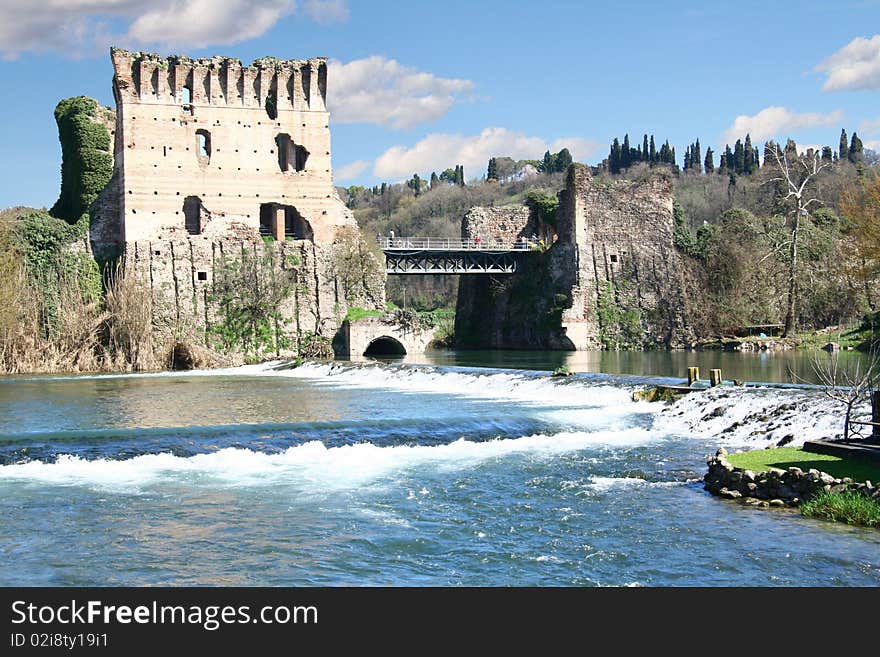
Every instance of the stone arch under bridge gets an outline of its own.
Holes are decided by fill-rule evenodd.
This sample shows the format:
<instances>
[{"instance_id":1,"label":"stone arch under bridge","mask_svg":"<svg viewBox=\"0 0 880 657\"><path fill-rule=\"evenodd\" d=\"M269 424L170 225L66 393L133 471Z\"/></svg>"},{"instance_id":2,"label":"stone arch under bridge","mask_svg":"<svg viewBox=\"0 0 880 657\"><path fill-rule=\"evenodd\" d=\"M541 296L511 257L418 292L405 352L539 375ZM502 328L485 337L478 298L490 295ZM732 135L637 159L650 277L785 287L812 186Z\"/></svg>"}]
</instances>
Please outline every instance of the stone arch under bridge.
<instances>
[{"instance_id":1,"label":"stone arch under bridge","mask_svg":"<svg viewBox=\"0 0 880 657\"><path fill-rule=\"evenodd\" d=\"M352 321L345 321L340 329L341 337L341 349L336 355L342 357L381 356L402 356L408 354L423 353L433 340L433 329L416 330L388 322L380 317L370 317Z\"/></svg>"}]
</instances>

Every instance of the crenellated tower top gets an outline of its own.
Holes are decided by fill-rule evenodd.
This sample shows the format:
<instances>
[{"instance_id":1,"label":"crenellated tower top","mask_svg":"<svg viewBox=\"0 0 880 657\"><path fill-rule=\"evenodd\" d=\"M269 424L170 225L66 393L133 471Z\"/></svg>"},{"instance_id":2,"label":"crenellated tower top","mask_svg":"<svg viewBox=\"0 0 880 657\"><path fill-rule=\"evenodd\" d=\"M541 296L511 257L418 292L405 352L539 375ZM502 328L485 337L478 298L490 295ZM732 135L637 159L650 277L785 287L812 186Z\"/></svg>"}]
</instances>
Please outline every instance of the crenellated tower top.
<instances>
[{"instance_id":1,"label":"crenellated tower top","mask_svg":"<svg viewBox=\"0 0 880 657\"><path fill-rule=\"evenodd\" d=\"M274 111L326 111L327 61L324 57L286 60L270 57L259 58L249 66L243 66L240 60L226 57L200 58L196 59L178 55L164 57L153 53L133 52L111 47L111 57L114 68L114 94L118 103L127 102L153 104L210 105L233 107L273 107Z\"/></svg>"}]
</instances>

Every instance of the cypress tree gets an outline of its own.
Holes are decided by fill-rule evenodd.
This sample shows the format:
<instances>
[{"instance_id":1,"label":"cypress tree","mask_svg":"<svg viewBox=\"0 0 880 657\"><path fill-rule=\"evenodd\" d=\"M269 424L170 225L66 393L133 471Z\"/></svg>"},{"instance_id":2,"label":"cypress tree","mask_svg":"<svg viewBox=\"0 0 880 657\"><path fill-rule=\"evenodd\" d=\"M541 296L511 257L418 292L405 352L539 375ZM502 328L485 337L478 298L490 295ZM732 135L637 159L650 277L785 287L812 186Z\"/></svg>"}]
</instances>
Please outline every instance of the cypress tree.
<instances>
[{"instance_id":1,"label":"cypress tree","mask_svg":"<svg viewBox=\"0 0 880 657\"><path fill-rule=\"evenodd\" d=\"M434 189L436 185L440 184L439 183L439 179L436 173L437 172L432 172L430 180L430 189Z\"/></svg>"},{"instance_id":2,"label":"cypress tree","mask_svg":"<svg viewBox=\"0 0 880 657\"><path fill-rule=\"evenodd\" d=\"M849 148L846 134L845 129L842 129L839 144L839 159L841 160L848 159Z\"/></svg>"},{"instance_id":3,"label":"cypress tree","mask_svg":"<svg viewBox=\"0 0 880 657\"><path fill-rule=\"evenodd\" d=\"M822 148L822 152L821 159L825 162L829 162L829 163L833 161L833 149L829 146L825 146Z\"/></svg>"},{"instance_id":4,"label":"cypress tree","mask_svg":"<svg viewBox=\"0 0 880 657\"><path fill-rule=\"evenodd\" d=\"M387 189L387 185L384 181L383 183L381 183L380 191L380 195L384 195L386 193Z\"/></svg>"},{"instance_id":5,"label":"cypress tree","mask_svg":"<svg viewBox=\"0 0 880 657\"><path fill-rule=\"evenodd\" d=\"M864 158L862 141L861 141L856 132L853 132L847 158L854 163L862 162Z\"/></svg>"},{"instance_id":6,"label":"cypress tree","mask_svg":"<svg viewBox=\"0 0 880 657\"><path fill-rule=\"evenodd\" d=\"M643 138L642 147L641 152L642 150L642 160L647 162L649 153L649 148L648 135L644 134Z\"/></svg>"},{"instance_id":7,"label":"cypress tree","mask_svg":"<svg viewBox=\"0 0 880 657\"><path fill-rule=\"evenodd\" d=\"M713 153L711 147L707 147L704 165L705 172L708 174L713 173L715 168L714 164Z\"/></svg>"},{"instance_id":8,"label":"cypress tree","mask_svg":"<svg viewBox=\"0 0 880 657\"><path fill-rule=\"evenodd\" d=\"M692 161L691 148L690 144L686 149L683 167L685 171L688 171L691 166Z\"/></svg>"},{"instance_id":9,"label":"cypress tree","mask_svg":"<svg viewBox=\"0 0 880 657\"><path fill-rule=\"evenodd\" d=\"M699 139L697 139L694 146L692 151L693 159L692 167L696 169L697 173L701 173L701 167L702 163L701 150Z\"/></svg>"},{"instance_id":10,"label":"cypress tree","mask_svg":"<svg viewBox=\"0 0 880 657\"><path fill-rule=\"evenodd\" d=\"M654 135L653 137L653 133L650 137L649 156L649 162L654 163L657 161L657 154L655 146Z\"/></svg>"},{"instance_id":11,"label":"cypress tree","mask_svg":"<svg viewBox=\"0 0 880 657\"><path fill-rule=\"evenodd\" d=\"M754 169L753 164L754 151L752 145L750 134L747 133L744 145L744 151L743 172L748 174L752 173Z\"/></svg>"},{"instance_id":12,"label":"cypress tree","mask_svg":"<svg viewBox=\"0 0 880 657\"><path fill-rule=\"evenodd\" d=\"M457 186L463 187L465 186L464 177L463 165L456 165L455 174L455 182Z\"/></svg>"},{"instance_id":13,"label":"cypress tree","mask_svg":"<svg viewBox=\"0 0 880 657\"><path fill-rule=\"evenodd\" d=\"M618 139L615 137L612 143L611 150L609 157L609 168L612 173L619 173L621 166L621 148Z\"/></svg>"},{"instance_id":14,"label":"cypress tree","mask_svg":"<svg viewBox=\"0 0 880 657\"><path fill-rule=\"evenodd\" d=\"M566 171L573 161L572 156L567 148L563 148L555 155L555 167L557 172L562 172Z\"/></svg>"},{"instance_id":15,"label":"cypress tree","mask_svg":"<svg viewBox=\"0 0 880 657\"><path fill-rule=\"evenodd\" d=\"M675 149L676 148L672 147L670 153L670 162L674 167L676 164L676 156Z\"/></svg>"},{"instance_id":16,"label":"cypress tree","mask_svg":"<svg viewBox=\"0 0 880 657\"><path fill-rule=\"evenodd\" d=\"M548 149L543 157L541 169L544 174L553 172L553 158Z\"/></svg>"},{"instance_id":17,"label":"cypress tree","mask_svg":"<svg viewBox=\"0 0 880 657\"><path fill-rule=\"evenodd\" d=\"M733 158L733 171L738 174L743 173L745 166L745 159L744 150L742 142L738 139L735 144Z\"/></svg>"},{"instance_id":18,"label":"cypress tree","mask_svg":"<svg viewBox=\"0 0 880 657\"><path fill-rule=\"evenodd\" d=\"M625 168L629 166L631 162L631 149L628 134L625 134L624 141L622 147L622 157L623 155L622 167Z\"/></svg>"},{"instance_id":19,"label":"cypress tree","mask_svg":"<svg viewBox=\"0 0 880 657\"><path fill-rule=\"evenodd\" d=\"M487 175L487 181L491 180L498 181L497 170L497 163L496 158L493 157L488 160Z\"/></svg>"}]
</instances>

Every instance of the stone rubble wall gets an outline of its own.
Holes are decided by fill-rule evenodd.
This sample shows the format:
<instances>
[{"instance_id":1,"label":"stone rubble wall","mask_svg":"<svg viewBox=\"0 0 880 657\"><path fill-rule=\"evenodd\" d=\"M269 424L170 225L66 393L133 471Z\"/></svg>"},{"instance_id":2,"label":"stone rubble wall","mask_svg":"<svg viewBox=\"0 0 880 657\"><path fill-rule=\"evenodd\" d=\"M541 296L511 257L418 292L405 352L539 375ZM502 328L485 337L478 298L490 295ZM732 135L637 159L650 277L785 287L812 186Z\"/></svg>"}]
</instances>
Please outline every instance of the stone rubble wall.
<instances>
[{"instance_id":1,"label":"stone rubble wall","mask_svg":"<svg viewBox=\"0 0 880 657\"><path fill-rule=\"evenodd\" d=\"M290 355L296 355L297 336L312 332L332 340L347 311L347 306L332 272L332 249L301 240L266 244L261 240L250 240L233 237L217 238L194 236L180 239L148 240L127 243L124 258L126 275L132 274L150 290L153 313L156 325L203 334L220 319L219 310L213 299L216 272L224 259L241 259L245 250L256 256L272 253L278 274L293 274L293 292L280 309L288 323L283 329L292 339Z\"/></svg>"},{"instance_id":2,"label":"stone rubble wall","mask_svg":"<svg viewBox=\"0 0 880 657\"><path fill-rule=\"evenodd\" d=\"M528 238L538 233L538 221L527 206L502 206L500 207L475 207L470 209L462 219L462 239L474 239L478 237L487 245L498 243L508 246L514 244L523 236Z\"/></svg>"},{"instance_id":3,"label":"stone rubble wall","mask_svg":"<svg viewBox=\"0 0 880 657\"><path fill-rule=\"evenodd\" d=\"M812 468L806 472L794 466L785 470L774 468L758 473L735 467L727 460L727 451L722 447L712 456L707 459L708 472L704 477L705 489L714 495L756 506L796 506L824 491L834 493L850 490L858 492L874 499L880 500L880 488L871 482L855 482L849 478L837 478Z\"/></svg>"},{"instance_id":4,"label":"stone rubble wall","mask_svg":"<svg viewBox=\"0 0 880 657\"><path fill-rule=\"evenodd\" d=\"M456 341L463 346L480 348L593 349L601 346L598 313L599 295L610 283L616 305L622 310L639 310L649 341L671 347L682 347L691 340L682 272L683 262L673 244L672 183L662 171L643 181L594 179L588 166L574 165L569 169L565 188L559 194L560 204L556 214L556 240L545 254L530 253L525 271L516 275L492 277L464 276L460 281L456 319ZM538 228L526 208L472 208L463 219L463 237L484 231L515 239Z\"/></svg>"}]
</instances>

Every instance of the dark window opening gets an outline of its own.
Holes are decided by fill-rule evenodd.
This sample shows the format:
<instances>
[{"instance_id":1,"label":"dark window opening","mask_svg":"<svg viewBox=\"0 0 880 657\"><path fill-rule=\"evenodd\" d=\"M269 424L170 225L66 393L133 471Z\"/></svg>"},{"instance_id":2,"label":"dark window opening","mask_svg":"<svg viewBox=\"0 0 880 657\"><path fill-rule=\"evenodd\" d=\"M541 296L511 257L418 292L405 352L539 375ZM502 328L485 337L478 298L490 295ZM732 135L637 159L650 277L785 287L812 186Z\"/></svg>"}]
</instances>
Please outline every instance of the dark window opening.
<instances>
[{"instance_id":1,"label":"dark window opening","mask_svg":"<svg viewBox=\"0 0 880 657\"><path fill-rule=\"evenodd\" d=\"M270 119L275 120L277 117L277 99L274 91L270 91L267 95L266 100L264 106L267 113Z\"/></svg>"},{"instance_id":2,"label":"dark window opening","mask_svg":"<svg viewBox=\"0 0 880 657\"><path fill-rule=\"evenodd\" d=\"M406 350L402 344L397 340L391 337L383 336L372 341L364 352L364 356L381 357L397 357L406 355Z\"/></svg>"},{"instance_id":3,"label":"dark window opening","mask_svg":"<svg viewBox=\"0 0 880 657\"><path fill-rule=\"evenodd\" d=\"M207 281L207 272L205 271L198 271L197 274L197 280L200 281Z\"/></svg>"},{"instance_id":4,"label":"dark window opening","mask_svg":"<svg viewBox=\"0 0 880 657\"><path fill-rule=\"evenodd\" d=\"M212 149L210 132L200 128L196 133L197 154L200 161L205 161L205 163L209 163Z\"/></svg>"},{"instance_id":5,"label":"dark window opening","mask_svg":"<svg viewBox=\"0 0 880 657\"><path fill-rule=\"evenodd\" d=\"M294 206L285 205L274 203L265 203L260 205L260 234L266 236L277 236L275 226L277 221L284 221L284 238L298 240L314 240L313 230L308 220L306 220Z\"/></svg>"},{"instance_id":6,"label":"dark window opening","mask_svg":"<svg viewBox=\"0 0 880 657\"><path fill-rule=\"evenodd\" d=\"M610 257L610 261L613 263L617 263L618 261L618 257L616 254L612 254Z\"/></svg>"},{"instance_id":7,"label":"dark window opening","mask_svg":"<svg viewBox=\"0 0 880 657\"><path fill-rule=\"evenodd\" d=\"M202 213L202 203L200 198L196 196L189 196L184 199L183 209L185 221L185 227L188 233L192 235L197 235L201 233L202 225L201 217Z\"/></svg>"},{"instance_id":8,"label":"dark window opening","mask_svg":"<svg viewBox=\"0 0 880 657\"><path fill-rule=\"evenodd\" d=\"M293 170L298 171L304 171L309 153L304 147L293 142L288 134L283 133L276 136L276 142L278 154L278 161L280 170L285 172Z\"/></svg>"}]
</instances>

